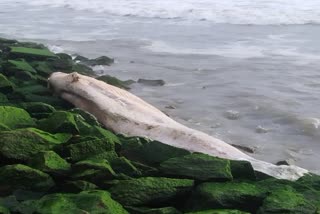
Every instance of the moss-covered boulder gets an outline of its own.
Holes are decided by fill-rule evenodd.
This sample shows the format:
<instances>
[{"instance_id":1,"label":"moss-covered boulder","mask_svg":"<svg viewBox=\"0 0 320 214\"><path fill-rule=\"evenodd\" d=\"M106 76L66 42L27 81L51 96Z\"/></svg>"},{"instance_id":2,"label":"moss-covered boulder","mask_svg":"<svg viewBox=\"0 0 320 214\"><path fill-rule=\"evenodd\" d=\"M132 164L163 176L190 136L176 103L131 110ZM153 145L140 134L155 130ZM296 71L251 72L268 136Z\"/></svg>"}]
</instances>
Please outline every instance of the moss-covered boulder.
<instances>
[{"instance_id":1,"label":"moss-covered boulder","mask_svg":"<svg viewBox=\"0 0 320 214\"><path fill-rule=\"evenodd\" d=\"M51 58L57 58L57 56L53 53L47 49L42 47L40 48L33 48L25 47L21 46L15 47L12 46L10 52L10 58L24 58L30 60L45 60Z\"/></svg>"},{"instance_id":2,"label":"moss-covered boulder","mask_svg":"<svg viewBox=\"0 0 320 214\"><path fill-rule=\"evenodd\" d=\"M69 111L75 114L81 115L81 116L85 121L87 123L92 126L98 126L99 128L100 124L95 116L90 113L79 108L74 108Z\"/></svg>"},{"instance_id":3,"label":"moss-covered boulder","mask_svg":"<svg viewBox=\"0 0 320 214\"><path fill-rule=\"evenodd\" d=\"M62 133L60 132L67 133L77 134L79 133L79 129L76 123L75 118L75 114L69 112L63 111L57 111L53 113L52 113L49 118L39 121L39 128L45 131L47 131L53 133Z\"/></svg>"},{"instance_id":4,"label":"moss-covered boulder","mask_svg":"<svg viewBox=\"0 0 320 214\"><path fill-rule=\"evenodd\" d=\"M0 92L5 93L9 93L13 91L14 84L7 79L7 77L0 73Z\"/></svg>"},{"instance_id":5,"label":"moss-covered boulder","mask_svg":"<svg viewBox=\"0 0 320 214\"><path fill-rule=\"evenodd\" d=\"M173 207L167 207L157 208L139 207L135 207L127 206L126 209L127 210L132 214L183 214L175 208Z\"/></svg>"},{"instance_id":6,"label":"moss-covered boulder","mask_svg":"<svg viewBox=\"0 0 320 214\"><path fill-rule=\"evenodd\" d=\"M20 108L13 107L9 106L0 106L0 122L10 128L13 129L25 127L33 127L35 126L35 122L34 121L26 111Z\"/></svg>"},{"instance_id":7,"label":"moss-covered boulder","mask_svg":"<svg viewBox=\"0 0 320 214\"><path fill-rule=\"evenodd\" d=\"M307 214L316 213L317 209L316 207L303 197L303 195L297 192L292 187L288 186L284 186L284 187L278 189L271 192L271 193L263 202L263 206L259 209L258 214L273 213L302 213Z\"/></svg>"},{"instance_id":8,"label":"moss-covered boulder","mask_svg":"<svg viewBox=\"0 0 320 214\"><path fill-rule=\"evenodd\" d=\"M10 214L10 210L5 207L1 206L0 207L0 214Z\"/></svg>"},{"instance_id":9,"label":"moss-covered boulder","mask_svg":"<svg viewBox=\"0 0 320 214\"><path fill-rule=\"evenodd\" d=\"M130 88L126 82L120 80L115 77L108 75L102 75L104 76L99 76L97 79L102 81L108 84L124 89L129 90Z\"/></svg>"},{"instance_id":10,"label":"moss-covered boulder","mask_svg":"<svg viewBox=\"0 0 320 214\"><path fill-rule=\"evenodd\" d=\"M148 139L144 138L134 137L128 137L120 136L121 144L121 149L120 153L124 156L130 160L132 160L152 165L157 166L161 163L171 158L183 156L191 154L189 151L171 146L157 141L152 141Z\"/></svg>"},{"instance_id":11,"label":"moss-covered boulder","mask_svg":"<svg viewBox=\"0 0 320 214\"><path fill-rule=\"evenodd\" d=\"M237 210L223 209L216 209L214 210L210 210L200 211L185 213L188 214L250 214L247 212Z\"/></svg>"},{"instance_id":12,"label":"moss-covered boulder","mask_svg":"<svg viewBox=\"0 0 320 214\"><path fill-rule=\"evenodd\" d=\"M28 161L28 165L34 168L50 174L55 174L59 175L61 174L65 174L69 172L71 168L70 164L59 156L59 155L52 151L43 151L36 154Z\"/></svg>"},{"instance_id":13,"label":"moss-covered boulder","mask_svg":"<svg viewBox=\"0 0 320 214\"><path fill-rule=\"evenodd\" d=\"M140 170L133 164L132 164L130 160L129 160L124 157L120 157L116 158L111 161L111 165L115 172L119 174L123 174L134 177L141 176L142 174Z\"/></svg>"},{"instance_id":14,"label":"moss-covered boulder","mask_svg":"<svg viewBox=\"0 0 320 214\"><path fill-rule=\"evenodd\" d=\"M47 195L42 198L34 204L35 208L35 213L48 214L68 213L73 214L85 213L106 214L127 214L128 212L118 203L111 198L109 193L105 191L97 191L85 191L78 194L55 194Z\"/></svg>"},{"instance_id":15,"label":"moss-covered boulder","mask_svg":"<svg viewBox=\"0 0 320 214\"><path fill-rule=\"evenodd\" d=\"M184 179L175 179L160 177L145 177L141 178L127 180L122 180L118 182L113 186L110 189L113 198L118 201L122 204L127 206L136 205L161 204L173 200L177 197L183 198L183 195L189 192L192 188L194 184L194 180Z\"/></svg>"},{"instance_id":16,"label":"moss-covered boulder","mask_svg":"<svg viewBox=\"0 0 320 214\"><path fill-rule=\"evenodd\" d=\"M11 129L7 126L1 123L0 124L0 132L5 131L10 131Z\"/></svg>"},{"instance_id":17,"label":"moss-covered boulder","mask_svg":"<svg viewBox=\"0 0 320 214\"><path fill-rule=\"evenodd\" d=\"M36 78L35 76L36 72L32 66L24 60L8 60L8 62L3 65L4 73L8 76L13 76L18 79L26 81L35 80Z\"/></svg>"},{"instance_id":18,"label":"moss-covered boulder","mask_svg":"<svg viewBox=\"0 0 320 214\"><path fill-rule=\"evenodd\" d=\"M21 102L20 107L26 110L31 116L35 118L40 119L48 117L54 112L56 111L54 107L48 104L40 102L29 102L25 103L22 103Z\"/></svg>"},{"instance_id":19,"label":"moss-covered boulder","mask_svg":"<svg viewBox=\"0 0 320 214\"><path fill-rule=\"evenodd\" d=\"M219 183L209 182L198 185L196 189L192 196L189 206L192 211L197 211L202 210L222 208L236 208L244 211L255 212L262 203L262 202L266 196L266 190L254 184L245 182L229 182Z\"/></svg>"},{"instance_id":20,"label":"moss-covered boulder","mask_svg":"<svg viewBox=\"0 0 320 214\"><path fill-rule=\"evenodd\" d=\"M9 103L7 96L5 94L1 93L0 94L0 106L7 105L8 101Z\"/></svg>"},{"instance_id":21,"label":"moss-covered boulder","mask_svg":"<svg viewBox=\"0 0 320 214\"><path fill-rule=\"evenodd\" d=\"M70 134L57 134L53 135L49 133L33 128L28 128L24 129L19 129L11 131L6 131L0 132L0 157L2 160L19 161L25 161L31 158L39 152L43 151L47 151L66 142L71 138Z\"/></svg>"},{"instance_id":22,"label":"moss-covered boulder","mask_svg":"<svg viewBox=\"0 0 320 214\"><path fill-rule=\"evenodd\" d=\"M54 182L51 177L47 174L40 171L24 165L20 164L10 165L4 166L0 168L0 187L2 195L7 195L18 189L38 191L46 191L50 189L50 188L54 186Z\"/></svg>"},{"instance_id":23,"label":"moss-covered boulder","mask_svg":"<svg viewBox=\"0 0 320 214\"><path fill-rule=\"evenodd\" d=\"M35 70L36 70L38 74L46 78L48 78L52 72L53 73L55 71L47 61L35 61L31 63L31 64Z\"/></svg>"},{"instance_id":24,"label":"moss-covered boulder","mask_svg":"<svg viewBox=\"0 0 320 214\"><path fill-rule=\"evenodd\" d=\"M205 154L197 153L192 154L180 157L172 158L165 161L160 165L160 169L164 174L172 176L179 177L190 178L198 180L219 180L221 181L232 180L232 176L230 166L230 162L229 160L213 157Z\"/></svg>"},{"instance_id":25,"label":"moss-covered boulder","mask_svg":"<svg viewBox=\"0 0 320 214\"><path fill-rule=\"evenodd\" d=\"M256 180L256 174L250 162L246 161L240 161L230 160L230 162L231 172L234 179L243 179L252 180Z\"/></svg>"},{"instance_id":26,"label":"moss-covered boulder","mask_svg":"<svg viewBox=\"0 0 320 214\"><path fill-rule=\"evenodd\" d=\"M87 181L81 180L78 180L74 181L69 181L63 184L61 188L61 190L62 192L77 193L84 191L88 191L97 189L98 187L94 184Z\"/></svg>"}]
</instances>

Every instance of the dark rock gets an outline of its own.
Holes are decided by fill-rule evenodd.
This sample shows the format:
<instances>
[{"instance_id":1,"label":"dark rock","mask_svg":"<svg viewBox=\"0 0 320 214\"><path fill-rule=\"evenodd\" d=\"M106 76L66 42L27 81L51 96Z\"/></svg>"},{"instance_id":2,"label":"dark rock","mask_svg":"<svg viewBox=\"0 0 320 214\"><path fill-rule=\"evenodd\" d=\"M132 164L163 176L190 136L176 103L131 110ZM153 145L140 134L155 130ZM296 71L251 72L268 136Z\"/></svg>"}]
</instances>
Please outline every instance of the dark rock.
<instances>
[{"instance_id":1,"label":"dark rock","mask_svg":"<svg viewBox=\"0 0 320 214\"><path fill-rule=\"evenodd\" d=\"M97 189L98 187L94 184L86 181L80 180L76 180L78 181L71 181L67 182L62 186L61 190L62 192L77 193L84 191L88 191Z\"/></svg>"},{"instance_id":2,"label":"dark rock","mask_svg":"<svg viewBox=\"0 0 320 214\"><path fill-rule=\"evenodd\" d=\"M294 165L294 160L290 159L287 160L279 161L275 164L278 165Z\"/></svg>"},{"instance_id":3,"label":"dark rock","mask_svg":"<svg viewBox=\"0 0 320 214\"><path fill-rule=\"evenodd\" d=\"M138 83L150 86L161 86L165 85L165 81L163 80L154 80L142 79L138 79L137 83L138 81Z\"/></svg>"},{"instance_id":4,"label":"dark rock","mask_svg":"<svg viewBox=\"0 0 320 214\"><path fill-rule=\"evenodd\" d=\"M53 69L49 63L45 61L34 61L36 62L32 62L33 69L34 68L37 72L38 74L46 78L48 78L52 72L53 73L56 70L54 69Z\"/></svg>"},{"instance_id":5,"label":"dark rock","mask_svg":"<svg viewBox=\"0 0 320 214\"><path fill-rule=\"evenodd\" d=\"M114 59L110 58L106 56L102 56L94 59L92 59L87 62L84 62L91 66L101 65L105 65L110 66L113 62L114 64Z\"/></svg>"},{"instance_id":6,"label":"dark rock","mask_svg":"<svg viewBox=\"0 0 320 214\"><path fill-rule=\"evenodd\" d=\"M118 201L122 204L127 206L136 205L159 204L172 200L176 197L183 198L183 195L189 192L192 188L194 183L193 180L183 179L175 179L159 177L145 177L136 179L119 181L117 184L110 188L111 193L113 198Z\"/></svg>"},{"instance_id":7,"label":"dark rock","mask_svg":"<svg viewBox=\"0 0 320 214\"><path fill-rule=\"evenodd\" d=\"M73 64L72 69L72 71L74 71L84 75L88 75L90 76L94 75L94 73L93 69L86 65L78 63L74 63L76 64Z\"/></svg>"},{"instance_id":8,"label":"dark rock","mask_svg":"<svg viewBox=\"0 0 320 214\"><path fill-rule=\"evenodd\" d=\"M90 113L79 108L74 108L69 111L75 114L78 114L82 116L84 118L85 122L92 126L100 126L100 124L95 116Z\"/></svg>"},{"instance_id":9,"label":"dark rock","mask_svg":"<svg viewBox=\"0 0 320 214\"><path fill-rule=\"evenodd\" d=\"M70 139L70 134L57 134L53 135L34 128L28 128L24 129L20 129L11 131L6 131L0 132L0 156L2 159L15 161L17 160L21 161L25 161L31 158L39 152L43 151L47 151L63 143L64 143Z\"/></svg>"},{"instance_id":10,"label":"dark rock","mask_svg":"<svg viewBox=\"0 0 320 214\"><path fill-rule=\"evenodd\" d=\"M230 161L228 160L214 157L204 154L196 153L188 155L169 159L161 163L160 169L165 175L169 175L174 177L185 178L191 178L196 180L200 180L204 181L209 180L216 180L223 181L232 180L230 165Z\"/></svg>"},{"instance_id":11,"label":"dark rock","mask_svg":"<svg viewBox=\"0 0 320 214\"><path fill-rule=\"evenodd\" d=\"M247 146L241 145L231 144L232 146L237 148L245 152L253 154L254 152L255 154L255 149L253 148L251 148Z\"/></svg>"},{"instance_id":12,"label":"dark rock","mask_svg":"<svg viewBox=\"0 0 320 214\"><path fill-rule=\"evenodd\" d=\"M136 207L126 206L125 208L132 214L183 214L175 208L173 207L168 207L156 208L140 207Z\"/></svg>"},{"instance_id":13,"label":"dark rock","mask_svg":"<svg viewBox=\"0 0 320 214\"><path fill-rule=\"evenodd\" d=\"M116 78L109 75L102 75L104 76L99 76L97 79L102 81L108 84L121 88L128 90L130 89L130 86L129 88L125 81L122 81Z\"/></svg>"},{"instance_id":14,"label":"dark rock","mask_svg":"<svg viewBox=\"0 0 320 214\"><path fill-rule=\"evenodd\" d=\"M46 191L53 187L54 183L51 177L47 174L40 171L21 164L17 164L15 165L10 165L4 166L0 168L0 183L1 195L7 195L11 193L15 190L21 189L26 190L42 191Z\"/></svg>"},{"instance_id":15,"label":"dark rock","mask_svg":"<svg viewBox=\"0 0 320 214\"><path fill-rule=\"evenodd\" d=\"M141 176L141 172L132 164L130 160L129 160L124 157L119 157L111 161L111 165L113 169L114 169L117 174L119 174L121 173L132 177Z\"/></svg>"},{"instance_id":16,"label":"dark rock","mask_svg":"<svg viewBox=\"0 0 320 214\"><path fill-rule=\"evenodd\" d=\"M8 80L6 76L5 76L0 73L0 92L5 93L9 93L13 91L14 85L13 83Z\"/></svg>"},{"instance_id":17,"label":"dark rock","mask_svg":"<svg viewBox=\"0 0 320 214\"><path fill-rule=\"evenodd\" d=\"M19 108L8 106L0 106L0 120L2 124L12 129L27 127L34 127L35 125L35 123L28 113L24 110Z\"/></svg>"},{"instance_id":18,"label":"dark rock","mask_svg":"<svg viewBox=\"0 0 320 214\"><path fill-rule=\"evenodd\" d=\"M234 179L241 179L256 180L256 174L250 162L246 161L238 161L230 160L231 170L232 175Z\"/></svg>"},{"instance_id":19,"label":"dark rock","mask_svg":"<svg viewBox=\"0 0 320 214\"><path fill-rule=\"evenodd\" d=\"M34 80L37 78L35 77L36 71L32 66L24 60L8 60L8 62L4 64L4 74L8 76L13 76L18 79L30 81L28 80Z\"/></svg>"},{"instance_id":20,"label":"dark rock","mask_svg":"<svg viewBox=\"0 0 320 214\"><path fill-rule=\"evenodd\" d=\"M26 103L21 103L20 106L21 107L27 111L31 116L36 118L38 119L50 116L50 114L56 111L54 107L45 103L39 102L30 102Z\"/></svg>"},{"instance_id":21,"label":"dark rock","mask_svg":"<svg viewBox=\"0 0 320 214\"><path fill-rule=\"evenodd\" d=\"M213 210L210 210L200 211L185 213L188 214L250 214L250 213L242 211L237 210L225 209L217 209Z\"/></svg>"}]
</instances>

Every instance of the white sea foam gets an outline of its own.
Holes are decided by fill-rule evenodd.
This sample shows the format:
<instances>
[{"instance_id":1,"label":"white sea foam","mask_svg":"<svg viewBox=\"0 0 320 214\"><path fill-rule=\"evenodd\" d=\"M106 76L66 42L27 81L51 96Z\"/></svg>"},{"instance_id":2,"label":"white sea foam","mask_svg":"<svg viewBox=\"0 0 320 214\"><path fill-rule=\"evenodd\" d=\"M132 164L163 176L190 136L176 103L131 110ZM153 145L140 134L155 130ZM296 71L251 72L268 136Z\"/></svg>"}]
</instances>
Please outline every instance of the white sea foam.
<instances>
[{"instance_id":1,"label":"white sea foam","mask_svg":"<svg viewBox=\"0 0 320 214\"><path fill-rule=\"evenodd\" d=\"M204 20L216 23L249 24L265 25L268 24L301 24L320 23L320 1L318 0L238 0L158 0L93 0L53 0L49 1L43 0L16 0L14 4L27 4L35 6L58 7L62 7L77 10L93 11L93 12L110 14L118 16L131 16L147 18L158 18L184 20ZM0 4L12 3L12 0L2 0Z\"/></svg>"}]
</instances>

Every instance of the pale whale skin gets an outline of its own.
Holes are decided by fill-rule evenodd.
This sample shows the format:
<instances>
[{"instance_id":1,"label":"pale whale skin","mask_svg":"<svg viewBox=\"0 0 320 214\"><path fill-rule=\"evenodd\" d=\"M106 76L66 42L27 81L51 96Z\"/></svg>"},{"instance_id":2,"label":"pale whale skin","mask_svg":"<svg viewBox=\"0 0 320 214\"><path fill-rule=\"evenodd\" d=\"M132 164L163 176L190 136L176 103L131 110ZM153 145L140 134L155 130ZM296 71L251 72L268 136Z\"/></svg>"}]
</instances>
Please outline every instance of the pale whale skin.
<instances>
[{"instance_id":1,"label":"pale whale skin","mask_svg":"<svg viewBox=\"0 0 320 214\"><path fill-rule=\"evenodd\" d=\"M156 108L134 95L126 91L90 77L79 74L75 72L70 74L59 72L54 72L48 80L49 84L57 94L77 107L92 113L105 127L117 133L122 133L129 136L144 136L161 142L167 144L194 152L199 152L218 157L234 160L245 160L250 162L255 170L269 175L279 179L296 180L308 172L307 170L296 166L278 166L262 161L253 158L244 153L232 146L218 139L196 130L187 127L175 121Z\"/></svg>"}]
</instances>

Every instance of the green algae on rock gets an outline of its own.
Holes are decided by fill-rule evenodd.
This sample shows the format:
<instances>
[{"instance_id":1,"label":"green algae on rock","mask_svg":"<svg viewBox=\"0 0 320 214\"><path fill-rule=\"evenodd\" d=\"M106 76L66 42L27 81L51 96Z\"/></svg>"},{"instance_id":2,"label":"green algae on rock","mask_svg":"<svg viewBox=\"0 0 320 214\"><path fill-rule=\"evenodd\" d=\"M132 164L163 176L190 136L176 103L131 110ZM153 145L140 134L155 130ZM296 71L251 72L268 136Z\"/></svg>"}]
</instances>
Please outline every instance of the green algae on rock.
<instances>
[{"instance_id":1,"label":"green algae on rock","mask_svg":"<svg viewBox=\"0 0 320 214\"><path fill-rule=\"evenodd\" d=\"M20 47L15 47L11 46L10 49L10 57L15 58L24 58L30 60L44 60L50 58L57 58L57 56L46 48L42 49L38 48Z\"/></svg>"},{"instance_id":2,"label":"green algae on rock","mask_svg":"<svg viewBox=\"0 0 320 214\"><path fill-rule=\"evenodd\" d=\"M200 211L185 213L188 214L250 214L247 212L245 212L237 210L221 209L217 209L213 210L210 210Z\"/></svg>"},{"instance_id":3,"label":"green algae on rock","mask_svg":"<svg viewBox=\"0 0 320 214\"><path fill-rule=\"evenodd\" d=\"M104 76L99 76L97 79L102 81L108 84L124 89L129 90L130 88L126 83L126 81L122 81L118 79L115 77L108 75L102 75Z\"/></svg>"},{"instance_id":4,"label":"green algae on rock","mask_svg":"<svg viewBox=\"0 0 320 214\"><path fill-rule=\"evenodd\" d=\"M176 197L183 197L183 195L188 193L192 188L194 184L194 181L189 179L176 179L161 177L145 177L141 178L127 180L122 180L118 182L113 186L110 189L113 198L122 204L128 206L135 205L160 204L172 200Z\"/></svg>"},{"instance_id":5,"label":"green algae on rock","mask_svg":"<svg viewBox=\"0 0 320 214\"><path fill-rule=\"evenodd\" d=\"M87 181L81 180L77 180L75 181L69 181L63 184L61 188L61 190L62 192L77 193L84 191L94 190L98 188L96 185Z\"/></svg>"},{"instance_id":6,"label":"green algae on rock","mask_svg":"<svg viewBox=\"0 0 320 214\"><path fill-rule=\"evenodd\" d=\"M25 129L19 129L10 131L6 131L0 132L0 157L3 159L13 161L25 161L33 157L37 153L43 151L47 151L69 140L71 136L70 134L55 134L55 135L48 133L42 131L34 128L27 128Z\"/></svg>"},{"instance_id":7,"label":"green algae on rock","mask_svg":"<svg viewBox=\"0 0 320 214\"><path fill-rule=\"evenodd\" d=\"M230 162L229 160L213 157L205 154L197 153L192 154L180 157L172 158L165 161L160 164L160 170L165 174L171 176L183 177L188 178L205 181L208 180L216 180L223 181L232 180L232 176L230 166Z\"/></svg>"},{"instance_id":8,"label":"green algae on rock","mask_svg":"<svg viewBox=\"0 0 320 214\"><path fill-rule=\"evenodd\" d=\"M156 208L140 207L136 207L126 206L125 208L132 214L183 214L175 208L173 207L168 207Z\"/></svg>"},{"instance_id":9,"label":"green algae on rock","mask_svg":"<svg viewBox=\"0 0 320 214\"><path fill-rule=\"evenodd\" d=\"M13 129L25 127L33 127L35 126L35 122L34 121L30 116L28 112L27 112L23 109L10 106L0 106L0 122L10 128Z\"/></svg>"},{"instance_id":10,"label":"green algae on rock","mask_svg":"<svg viewBox=\"0 0 320 214\"><path fill-rule=\"evenodd\" d=\"M0 73L0 92L5 93L9 93L13 91L14 85L14 84L7 79L7 77Z\"/></svg>"},{"instance_id":11,"label":"green algae on rock","mask_svg":"<svg viewBox=\"0 0 320 214\"><path fill-rule=\"evenodd\" d=\"M59 175L61 174L65 174L70 171L71 167L69 163L60 157L59 155L52 151L43 151L36 154L28 161L28 165L34 168L50 174L55 174Z\"/></svg>"},{"instance_id":12,"label":"green algae on rock","mask_svg":"<svg viewBox=\"0 0 320 214\"><path fill-rule=\"evenodd\" d=\"M40 171L24 165L20 164L10 165L4 166L0 168L0 183L1 195L6 195L11 193L15 190L21 189L25 190L42 191L46 191L50 189L50 188L54 186L54 182L51 177L47 174Z\"/></svg>"}]
</instances>

